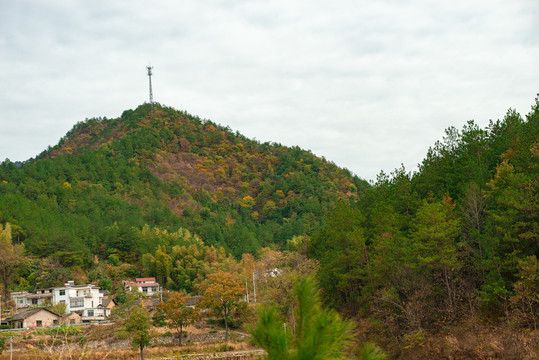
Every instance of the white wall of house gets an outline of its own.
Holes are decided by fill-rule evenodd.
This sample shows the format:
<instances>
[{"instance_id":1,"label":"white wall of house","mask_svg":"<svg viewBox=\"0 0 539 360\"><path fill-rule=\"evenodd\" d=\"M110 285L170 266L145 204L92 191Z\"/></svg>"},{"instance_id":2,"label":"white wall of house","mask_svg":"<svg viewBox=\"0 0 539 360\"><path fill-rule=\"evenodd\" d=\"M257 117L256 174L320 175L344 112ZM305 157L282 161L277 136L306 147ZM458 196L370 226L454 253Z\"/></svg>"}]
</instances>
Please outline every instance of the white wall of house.
<instances>
[{"instance_id":1,"label":"white wall of house","mask_svg":"<svg viewBox=\"0 0 539 360\"><path fill-rule=\"evenodd\" d=\"M69 312L77 311L82 313L83 320L88 320L85 318L92 318L89 320L97 320L93 318L99 317L104 319L104 315L100 313L98 307L102 302L103 294L99 291L99 287L90 284L90 285L75 286L67 285L69 286L59 287L54 289L54 303L62 303L66 304L67 310Z\"/></svg>"},{"instance_id":2,"label":"white wall of house","mask_svg":"<svg viewBox=\"0 0 539 360\"><path fill-rule=\"evenodd\" d=\"M28 306L36 307L37 306L44 306L47 301L51 302L52 297L40 297L33 295L31 295L27 297Z\"/></svg>"},{"instance_id":3,"label":"white wall of house","mask_svg":"<svg viewBox=\"0 0 539 360\"><path fill-rule=\"evenodd\" d=\"M140 292L146 295L150 296L154 295L159 294L160 288L159 282L157 283L155 278L137 278L135 282L130 281L124 282L126 290L131 291L135 288Z\"/></svg>"},{"instance_id":4,"label":"white wall of house","mask_svg":"<svg viewBox=\"0 0 539 360\"><path fill-rule=\"evenodd\" d=\"M25 291L13 292L11 294L11 300L14 302L17 309L22 308L31 307L42 306L48 301L52 302L52 289L40 289L33 293L29 293Z\"/></svg>"},{"instance_id":5,"label":"white wall of house","mask_svg":"<svg viewBox=\"0 0 539 360\"><path fill-rule=\"evenodd\" d=\"M141 285L139 285L139 291L140 291L145 294L150 296L156 294L158 294L159 290L159 287L157 286L147 286L143 284Z\"/></svg>"},{"instance_id":6,"label":"white wall of house","mask_svg":"<svg viewBox=\"0 0 539 360\"><path fill-rule=\"evenodd\" d=\"M15 292L11 292L11 300L14 302L17 309L29 306L27 299L27 297L29 293L25 291L19 291Z\"/></svg>"},{"instance_id":7,"label":"white wall of house","mask_svg":"<svg viewBox=\"0 0 539 360\"><path fill-rule=\"evenodd\" d=\"M66 310L67 312L71 312L71 307L70 300L69 291L66 287L63 287L59 288L54 288L53 291L53 303L56 304L65 304L66 306Z\"/></svg>"},{"instance_id":8,"label":"white wall of house","mask_svg":"<svg viewBox=\"0 0 539 360\"><path fill-rule=\"evenodd\" d=\"M24 291L11 293L11 299L16 303L16 308L20 308L43 305L47 300L55 304L65 304L67 313L78 311L82 316L82 320L104 320L107 311L101 306L103 299L103 295L97 286L91 284L85 285L74 285L72 281L64 286L48 289L39 290L34 293L29 293Z\"/></svg>"}]
</instances>

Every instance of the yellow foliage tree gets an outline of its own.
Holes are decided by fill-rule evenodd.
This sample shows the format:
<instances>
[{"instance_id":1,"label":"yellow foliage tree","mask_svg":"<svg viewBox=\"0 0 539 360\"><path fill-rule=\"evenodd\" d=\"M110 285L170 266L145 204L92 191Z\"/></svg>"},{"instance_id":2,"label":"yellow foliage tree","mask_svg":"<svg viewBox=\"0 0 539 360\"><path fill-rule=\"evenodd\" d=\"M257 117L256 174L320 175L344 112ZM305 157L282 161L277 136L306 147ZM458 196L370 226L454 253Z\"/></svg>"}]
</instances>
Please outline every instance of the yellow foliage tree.
<instances>
[{"instance_id":1,"label":"yellow foliage tree","mask_svg":"<svg viewBox=\"0 0 539 360\"><path fill-rule=\"evenodd\" d=\"M219 271L219 272L213 274L209 274L204 282L201 283L201 288L203 292L203 296L202 305L213 309L223 315L225 324L225 342L228 342L229 337L228 330L228 317L233 309L238 306L244 292L242 284L235 273Z\"/></svg>"},{"instance_id":2,"label":"yellow foliage tree","mask_svg":"<svg viewBox=\"0 0 539 360\"><path fill-rule=\"evenodd\" d=\"M176 292L172 293L168 300L159 304L157 308L158 312L162 313L168 322L167 325L171 328L175 328L178 333L179 343L180 347L182 345L183 327L191 324L200 318L199 314L197 310L191 307L185 306L190 297L189 295L182 291L183 292Z\"/></svg>"},{"instance_id":3,"label":"yellow foliage tree","mask_svg":"<svg viewBox=\"0 0 539 360\"><path fill-rule=\"evenodd\" d=\"M12 241L11 225L7 223L4 228L0 223L0 275L3 286L4 294L3 299L9 299L9 283L14 272L25 262L24 251L24 244L14 244Z\"/></svg>"}]
</instances>

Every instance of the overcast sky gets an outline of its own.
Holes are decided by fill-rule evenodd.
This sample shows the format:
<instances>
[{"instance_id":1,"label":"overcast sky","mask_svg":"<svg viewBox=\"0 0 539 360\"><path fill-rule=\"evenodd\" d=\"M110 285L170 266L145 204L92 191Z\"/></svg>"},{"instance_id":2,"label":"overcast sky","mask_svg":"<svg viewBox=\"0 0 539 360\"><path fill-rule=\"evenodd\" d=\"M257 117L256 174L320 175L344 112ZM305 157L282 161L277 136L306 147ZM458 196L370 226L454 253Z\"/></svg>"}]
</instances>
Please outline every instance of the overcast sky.
<instances>
[{"instance_id":1,"label":"overcast sky","mask_svg":"<svg viewBox=\"0 0 539 360\"><path fill-rule=\"evenodd\" d=\"M471 118L484 128L490 119L502 119L509 107L527 115L539 89L539 0L444 1L426 0L304 0L208 0L174 1L0 0L0 159L25 160L56 144L75 123L91 117L119 117L123 111L148 101L147 64L154 66L153 89L155 101L232 128L248 137L290 146L297 145L349 169L360 177L371 180L381 171L390 172L402 164L412 172L436 140L440 140L448 126L460 127Z\"/></svg>"}]
</instances>

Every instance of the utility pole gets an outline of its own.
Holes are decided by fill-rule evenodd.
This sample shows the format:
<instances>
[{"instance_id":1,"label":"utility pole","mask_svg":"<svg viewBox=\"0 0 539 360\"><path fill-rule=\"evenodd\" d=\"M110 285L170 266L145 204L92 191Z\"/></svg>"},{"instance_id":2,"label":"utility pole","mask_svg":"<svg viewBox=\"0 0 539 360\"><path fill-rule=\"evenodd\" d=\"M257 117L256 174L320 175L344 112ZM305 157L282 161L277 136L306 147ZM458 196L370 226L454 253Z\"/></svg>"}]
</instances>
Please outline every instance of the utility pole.
<instances>
[{"instance_id":1,"label":"utility pole","mask_svg":"<svg viewBox=\"0 0 539 360\"><path fill-rule=\"evenodd\" d=\"M147 66L147 70L149 79L149 96L150 104L153 104L153 99L152 84L151 80L152 72L153 67L151 66Z\"/></svg>"},{"instance_id":2,"label":"utility pole","mask_svg":"<svg viewBox=\"0 0 539 360\"><path fill-rule=\"evenodd\" d=\"M252 276L253 278L253 289L254 301L256 304L256 290L255 279L255 275L256 271L254 271Z\"/></svg>"}]
</instances>

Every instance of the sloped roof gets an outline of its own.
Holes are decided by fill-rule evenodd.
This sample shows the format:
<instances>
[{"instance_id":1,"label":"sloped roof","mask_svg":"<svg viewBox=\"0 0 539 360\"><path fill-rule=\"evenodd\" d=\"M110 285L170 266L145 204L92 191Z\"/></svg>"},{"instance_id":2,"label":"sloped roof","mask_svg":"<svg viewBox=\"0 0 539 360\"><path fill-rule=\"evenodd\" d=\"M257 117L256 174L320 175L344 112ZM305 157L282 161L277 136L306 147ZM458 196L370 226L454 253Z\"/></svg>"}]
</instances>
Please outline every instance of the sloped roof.
<instances>
[{"instance_id":1,"label":"sloped roof","mask_svg":"<svg viewBox=\"0 0 539 360\"><path fill-rule=\"evenodd\" d=\"M73 317L78 318L76 317L80 318L80 315L76 312L71 312L69 313L60 315L61 317L66 318Z\"/></svg>"},{"instance_id":2,"label":"sloped roof","mask_svg":"<svg viewBox=\"0 0 539 360\"><path fill-rule=\"evenodd\" d=\"M140 299L136 302L145 308L155 308L160 303L160 299L158 298L152 298L148 299Z\"/></svg>"},{"instance_id":3,"label":"sloped roof","mask_svg":"<svg viewBox=\"0 0 539 360\"><path fill-rule=\"evenodd\" d=\"M124 281L124 285L127 285L133 287L133 286L142 287L152 287L152 286L156 287L160 286L159 283L155 282L155 280L154 278L153 280L154 282L143 282L146 281L153 281L150 279L144 279L142 280L138 278L136 282L130 281Z\"/></svg>"},{"instance_id":4,"label":"sloped roof","mask_svg":"<svg viewBox=\"0 0 539 360\"><path fill-rule=\"evenodd\" d=\"M54 315L60 317L60 315L45 308L34 308L32 309L28 309L14 315L4 320L6 322L16 321L19 320L23 320L29 317L30 316L35 314L43 310L53 314Z\"/></svg>"},{"instance_id":5,"label":"sloped roof","mask_svg":"<svg viewBox=\"0 0 539 360\"><path fill-rule=\"evenodd\" d=\"M117 302L113 299L102 299L102 304L100 304L104 307L106 307L111 303L113 303L115 307L117 304Z\"/></svg>"}]
</instances>

